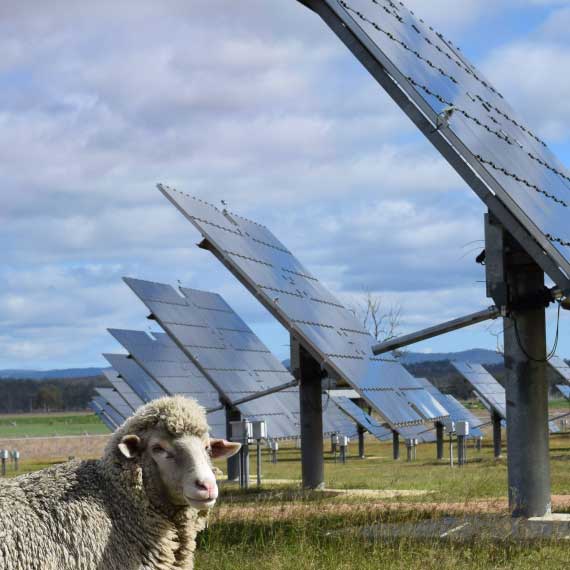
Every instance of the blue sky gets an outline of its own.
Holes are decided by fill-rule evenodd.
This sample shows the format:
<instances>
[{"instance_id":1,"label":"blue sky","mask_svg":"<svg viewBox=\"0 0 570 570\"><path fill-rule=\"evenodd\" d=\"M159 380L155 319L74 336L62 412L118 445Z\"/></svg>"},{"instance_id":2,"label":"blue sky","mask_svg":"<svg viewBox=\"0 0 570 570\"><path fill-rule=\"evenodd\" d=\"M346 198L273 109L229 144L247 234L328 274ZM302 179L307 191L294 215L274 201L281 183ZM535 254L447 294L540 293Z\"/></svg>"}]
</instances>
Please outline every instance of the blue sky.
<instances>
[{"instance_id":1,"label":"blue sky","mask_svg":"<svg viewBox=\"0 0 570 570\"><path fill-rule=\"evenodd\" d=\"M148 329L144 309L120 279L126 275L217 291L235 308L281 358L287 357L287 334L211 255L194 247L200 236L155 189L155 182L165 182L216 204L225 199L234 211L267 224L342 300L355 305L367 290L403 308L402 332L407 332L490 305L484 295L483 270L473 262L481 245L483 206L316 16L293 0L195 0L96 2L22 0L0 6L0 147L2 183L0 199L0 368L41 368L104 365L101 352L119 351L106 327ZM567 1L531 0L412 0L413 9L458 44L506 96L531 127L547 140L567 165L570 159L570 38L570 8ZM496 346L499 322L490 328L487 324L416 346L425 352ZM570 357L570 319L563 313L559 354ZM549 316L549 343L554 336L553 314Z\"/></svg>"}]
</instances>

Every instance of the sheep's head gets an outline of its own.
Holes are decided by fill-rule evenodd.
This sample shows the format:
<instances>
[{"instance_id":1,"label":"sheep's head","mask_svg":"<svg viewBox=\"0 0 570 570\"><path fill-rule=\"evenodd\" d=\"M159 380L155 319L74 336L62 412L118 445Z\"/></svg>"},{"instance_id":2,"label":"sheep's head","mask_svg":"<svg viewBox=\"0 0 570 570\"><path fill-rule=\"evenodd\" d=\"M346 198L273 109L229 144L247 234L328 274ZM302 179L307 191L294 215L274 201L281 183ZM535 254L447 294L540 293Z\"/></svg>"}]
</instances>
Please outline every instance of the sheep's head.
<instances>
[{"instance_id":1,"label":"sheep's head","mask_svg":"<svg viewBox=\"0 0 570 570\"><path fill-rule=\"evenodd\" d=\"M116 433L111 444L114 455L121 461L136 464L142 471L143 482L152 501L175 506L190 506L200 510L211 508L216 502L218 490L211 460L216 458L229 457L239 451L241 445L218 439L210 438L204 409L193 400L178 396L153 401L138 410Z\"/></svg>"}]
</instances>

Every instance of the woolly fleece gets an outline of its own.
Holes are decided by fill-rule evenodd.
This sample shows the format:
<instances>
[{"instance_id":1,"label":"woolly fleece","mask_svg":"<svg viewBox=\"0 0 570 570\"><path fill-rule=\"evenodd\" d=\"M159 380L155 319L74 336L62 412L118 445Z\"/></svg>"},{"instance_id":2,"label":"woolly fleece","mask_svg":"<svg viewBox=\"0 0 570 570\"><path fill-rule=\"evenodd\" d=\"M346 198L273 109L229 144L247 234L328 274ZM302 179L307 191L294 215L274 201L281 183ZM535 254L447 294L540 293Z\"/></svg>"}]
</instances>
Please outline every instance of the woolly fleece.
<instances>
[{"instance_id":1,"label":"woolly fleece","mask_svg":"<svg viewBox=\"0 0 570 570\"><path fill-rule=\"evenodd\" d=\"M158 399L143 406L117 430L110 440L103 458L99 460L69 462L0 483L0 570L170 570L179 569L192 570L196 534L206 526L207 513L190 507L177 507L156 502L156 484L137 460L127 460L116 448L124 435L135 434L142 438L147 429L162 428L174 438L187 434L208 438L208 428L204 409L192 400L178 396Z\"/></svg>"}]
</instances>

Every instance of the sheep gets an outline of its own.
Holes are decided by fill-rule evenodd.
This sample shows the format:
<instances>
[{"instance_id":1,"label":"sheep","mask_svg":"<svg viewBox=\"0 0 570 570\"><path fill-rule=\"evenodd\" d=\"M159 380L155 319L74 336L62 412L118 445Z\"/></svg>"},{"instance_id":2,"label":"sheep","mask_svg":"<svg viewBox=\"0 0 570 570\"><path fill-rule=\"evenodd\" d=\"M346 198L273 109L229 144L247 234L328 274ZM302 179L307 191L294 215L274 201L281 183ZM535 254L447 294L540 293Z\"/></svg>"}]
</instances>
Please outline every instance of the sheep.
<instances>
[{"instance_id":1,"label":"sheep","mask_svg":"<svg viewBox=\"0 0 570 570\"><path fill-rule=\"evenodd\" d=\"M205 527L209 510L216 502L218 490L210 458L230 457L239 450L240 444L209 438L205 410L193 400L177 396L160 398L141 407L115 431L99 460L73 461L28 474L0 483L0 569L8 570L157 570L192 569L197 533Z\"/></svg>"}]
</instances>

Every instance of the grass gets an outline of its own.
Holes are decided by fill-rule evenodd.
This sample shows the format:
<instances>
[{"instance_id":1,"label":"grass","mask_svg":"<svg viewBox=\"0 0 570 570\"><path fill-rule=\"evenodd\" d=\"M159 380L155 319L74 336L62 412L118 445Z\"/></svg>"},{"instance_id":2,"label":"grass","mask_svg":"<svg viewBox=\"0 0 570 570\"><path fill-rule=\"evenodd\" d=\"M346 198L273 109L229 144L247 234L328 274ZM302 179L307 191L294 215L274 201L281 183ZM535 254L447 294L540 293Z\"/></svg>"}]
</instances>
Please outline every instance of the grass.
<instances>
[{"instance_id":1,"label":"grass","mask_svg":"<svg viewBox=\"0 0 570 570\"><path fill-rule=\"evenodd\" d=\"M78 413L74 414L64 413L66 414L36 414L0 415L0 439L6 438L39 437L83 435L87 434L92 435L109 434L109 430L99 419L95 414Z\"/></svg>"},{"instance_id":2,"label":"grass","mask_svg":"<svg viewBox=\"0 0 570 570\"><path fill-rule=\"evenodd\" d=\"M469 464L462 468L450 468L448 464L435 462L435 445L419 445L417 462L392 461L390 444L380 443L368 438L366 444L367 457L364 461L351 456L347 464L334 463L330 453L326 453L325 474L328 489L408 490L429 491L426 495L394 498L356 495L332 492L303 492L295 481L301 479L299 449L282 444L278 464L270 464L268 454L263 453L263 487L258 490L253 482L250 490L242 491L232 484L222 484L220 500L212 515L210 526L200 535L196 559L196 568L275 570L345 570L402 569L406 570L507 569L534 570L538 567L552 569L567 568L570 561L570 550L566 543L543 541L527 543L499 540L492 536L482 536L476 541L460 543L446 542L439 539L415 539L407 537L384 539L363 537L357 530L372 525L418 522L424 519L449 515L461 517L487 509L504 509L507 484L506 459L496 460L492 457L491 441L489 436L481 452L469 448ZM551 436L551 474L553 495L566 495L566 498L555 497L556 511L570 511L570 436ZM30 463L22 462L22 470L33 470L46 466L45 462ZM255 473L255 454L253 448L251 471ZM355 442L350 451L357 451Z\"/></svg>"}]
</instances>

